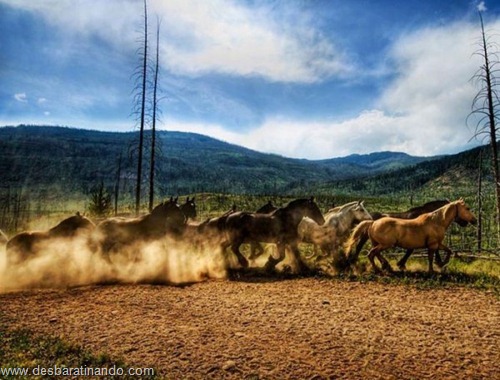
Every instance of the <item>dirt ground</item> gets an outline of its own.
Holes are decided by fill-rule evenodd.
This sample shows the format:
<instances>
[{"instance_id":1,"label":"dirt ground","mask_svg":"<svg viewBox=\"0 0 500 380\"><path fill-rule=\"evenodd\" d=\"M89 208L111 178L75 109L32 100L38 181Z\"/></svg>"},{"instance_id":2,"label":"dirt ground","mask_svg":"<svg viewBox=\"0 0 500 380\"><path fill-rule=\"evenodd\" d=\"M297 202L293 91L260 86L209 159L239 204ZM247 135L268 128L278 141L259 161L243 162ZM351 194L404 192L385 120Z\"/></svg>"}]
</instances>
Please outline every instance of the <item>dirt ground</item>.
<instances>
[{"instance_id":1,"label":"dirt ground","mask_svg":"<svg viewBox=\"0 0 500 380\"><path fill-rule=\"evenodd\" d=\"M167 379L468 379L500 379L500 301L491 293L459 287L423 290L408 286L353 282L316 278L277 280L249 278L241 280L213 280L182 287L151 285L123 285L91 286L62 290L38 290L0 295L0 322L11 328L28 328L36 333L53 335L78 344L96 353L105 352L134 366L153 366Z\"/></svg>"}]
</instances>

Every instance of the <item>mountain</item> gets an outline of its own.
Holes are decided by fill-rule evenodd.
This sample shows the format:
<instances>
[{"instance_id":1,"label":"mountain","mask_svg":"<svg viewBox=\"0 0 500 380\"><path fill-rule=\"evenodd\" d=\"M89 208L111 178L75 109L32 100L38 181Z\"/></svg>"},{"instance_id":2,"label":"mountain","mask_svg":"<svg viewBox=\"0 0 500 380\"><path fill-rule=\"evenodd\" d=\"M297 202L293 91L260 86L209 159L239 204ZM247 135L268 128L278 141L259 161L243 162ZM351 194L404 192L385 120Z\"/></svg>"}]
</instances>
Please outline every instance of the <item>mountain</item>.
<instances>
[{"instance_id":1,"label":"mountain","mask_svg":"<svg viewBox=\"0 0 500 380\"><path fill-rule=\"evenodd\" d=\"M290 158L258 152L198 134L162 131L158 133L161 149L157 160L158 164L156 176L160 195L183 194L201 192L219 192L257 194L289 194L329 188L351 191L387 188L389 177L399 183L398 189L408 187L404 178L417 178L420 171L432 172L426 182L436 172L426 168L442 167L438 164L443 158L415 157L402 153L385 152L316 161ZM44 197L59 197L74 193L86 194L94 186L102 182L109 187L113 187L119 174L122 193L134 195L136 164L134 158L134 146L138 136L137 132L120 133L47 126L0 127L0 172L2 179L0 190L13 189L35 190ZM143 172L148 173L149 169L145 166Z\"/></svg>"},{"instance_id":2,"label":"mountain","mask_svg":"<svg viewBox=\"0 0 500 380\"><path fill-rule=\"evenodd\" d=\"M454 197L456 196L475 195L479 168L485 180L483 186L487 187L492 184L490 164L491 159L489 146L481 146L456 154L427 159L422 162L395 170L390 170L369 176L360 176L353 178L328 181L315 188L318 194L331 194L331 188L340 193L367 195L368 194L373 196L405 193L426 192Z\"/></svg>"},{"instance_id":3,"label":"mountain","mask_svg":"<svg viewBox=\"0 0 500 380\"><path fill-rule=\"evenodd\" d=\"M435 159L438 157L424 157L412 156L405 153L384 151L385 152L377 152L363 155L357 154L353 154L345 157L328 159L319 161L318 162L329 166L333 166L343 164L350 164L364 168L366 168L368 172L380 172L397 169L412 165L426 161Z\"/></svg>"}]
</instances>

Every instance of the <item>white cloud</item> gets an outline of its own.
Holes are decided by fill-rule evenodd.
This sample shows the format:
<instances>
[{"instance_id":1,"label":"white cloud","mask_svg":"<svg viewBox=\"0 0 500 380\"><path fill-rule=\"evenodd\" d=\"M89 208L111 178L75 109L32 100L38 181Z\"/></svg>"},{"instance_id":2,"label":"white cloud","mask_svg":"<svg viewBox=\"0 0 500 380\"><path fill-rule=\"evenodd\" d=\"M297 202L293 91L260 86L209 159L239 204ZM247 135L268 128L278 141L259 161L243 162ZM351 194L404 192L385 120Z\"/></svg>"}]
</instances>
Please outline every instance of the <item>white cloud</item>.
<instances>
[{"instance_id":1,"label":"white cloud","mask_svg":"<svg viewBox=\"0 0 500 380\"><path fill-rule=\"evenodd\" d=\"M481 141L470 141L474 134L466 125L466 119L471 110L471 103L478 90L470 80L482 63L479 57L472 54L479 48L476 44L479 33L479 25L460 22L451 25L425 29L401 37L392 48L391 57L399 73L382 93L374 109L361 112L357 117L340 122L306 120L300 121L283 118L270 118L255 130L239 134L227 132L220 127L197 125L191 125L188 130L206 134L261 151L272 152L292 157L323 158L347 155L354 152L363 153L386 150L401 151L416 155L432 155L455 152L479 144ZM500 30L500 20L488 25L488 30ZM178 129L184 130L182 124L177 124Z\"/></svg>"},{"instance_id":2,"label":"white cloud","mask_svg":"<svg viewBox=\"0 0 500 380\"><path fill-rule=\"evenodd\" d=\"M411 117L389 116L379 109L362 112L358 117L343 122L337 123L325 121L298 121L279 118L268 120L258 128L244 132L231 132L219 126L212 124L208 125L191 123L187 124L182 122L170 120L164 124L168 130L173 130L198 133L208 135L218 139L250 148L258 151L274 153L289 157L315 159L321 159L344 156L354 153L366 154L376 151L398 151L421 156L435 155L452 150L459 146L464 146L467 141L462 139L462 135L458 134L450 136L445 129L434 130L429 128L420 128L414 124L418 122Z\"/></svg>"},{"instance_id":3,"label":"white cloud","mask_svg":"<svg viewBox=\"0 0 500 380\"><path fill-rule=\"evenodd\" d=\"M38 98L37 102L40 106L41 105L47 102L47 99L42 97L41 97L39 98Z\"/></svg>"},{"instance_id":4,"label":"white cloud","mask_svg":"<svg viewBox=\"0 0 500 380\"><path fill-rule=\"evenodd\" d=\"M344 54L334 47L332 43L313 30L314 26L306 21L306 17L302 20L296 19L292 27L285 22L280 22L264 9L248 9L239 2L220 0L213 1L183 1L153 2L154 9L164 17L162 27L167 36L163 48L165 60L173 71L190 75L207 72L219 72L240 75L259 75L273 81L296 82L315 82L326 76L349 74L352 70Z\"/></svg>"},{"instance_id":5,"label":"white cloud","mask_svg":"<svg viewBox=\"0 0 500 380\"><path fill-rule=\"evenodd\" d=\"M335 47L334 43L315 31L314 21L307 15L296 12L292 23L275 14L264 5L259 8L248 8L241 2L230 0L195 1L173 0L149 0L150 30L155 29L155 13L162 19L162 63L177 74L194 76L207 73L218 73L248 76L260 76L272 81L310 83L332 76L345 76L352 73L353 68L345 54ZM49 22L58 25L66 34L77 33L85 35L97 35L112 44L117 48L135 51L142 20L142 1L107 0L89 3L83 0L47 0L43 1L17 0L0 0L12 6L39 13Z\"/></svg>"},{"instance_id":6,"label":"white cloud","mask_svg":"<svg viewBox=\"0 0 500 380\"><path fill-rule=\"evenodd\" d=\"M481 1L477 6L477 10L480 12L484 12L487 11L487 8L484 1Z\"/></svg>"},{"instance_id":7,"label":"white cloud","mask_svg":"<svg viewBox=\"0 0 500 380\"><path fill-rule=\"evenodd\" d=\"M26 93L17 93L13 95L15 96L14 97L17 101L25 103L28 102Z\"/></svg>"}]
</instances>

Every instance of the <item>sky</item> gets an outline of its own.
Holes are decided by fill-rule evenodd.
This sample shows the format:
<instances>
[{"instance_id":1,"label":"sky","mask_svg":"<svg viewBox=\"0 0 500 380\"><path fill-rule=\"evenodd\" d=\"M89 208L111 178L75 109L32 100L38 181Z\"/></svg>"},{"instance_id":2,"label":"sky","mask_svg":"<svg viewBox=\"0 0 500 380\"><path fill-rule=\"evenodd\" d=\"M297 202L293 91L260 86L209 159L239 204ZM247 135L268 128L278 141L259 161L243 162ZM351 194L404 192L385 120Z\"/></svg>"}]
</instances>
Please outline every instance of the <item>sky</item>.
<instances>
[{"instance_id":1,"label":"sky","mask_svg":"<svg viewBox=\"0 0 500 380\"><path fill-rule=\"evenodd\" d=\"M471 79L483 63L478 52L480 33L478 9L482 11L486 30L492 41L500 41L500 1L436 0L148 0L150 59L154 61L157 25L160 25L159 61L160 117L157 125L160 129L199 133L256 150L296 158L321 159L382 151L398 151L421 156L456 153L488 141L474 139L474 121L465 123L480 83ZM143 0L0 0L0 125L36 124L66 126L107 131L132 131L137 129L134 98L135 72L140 63L144 17Z\"/></svg>"}]
</instances>

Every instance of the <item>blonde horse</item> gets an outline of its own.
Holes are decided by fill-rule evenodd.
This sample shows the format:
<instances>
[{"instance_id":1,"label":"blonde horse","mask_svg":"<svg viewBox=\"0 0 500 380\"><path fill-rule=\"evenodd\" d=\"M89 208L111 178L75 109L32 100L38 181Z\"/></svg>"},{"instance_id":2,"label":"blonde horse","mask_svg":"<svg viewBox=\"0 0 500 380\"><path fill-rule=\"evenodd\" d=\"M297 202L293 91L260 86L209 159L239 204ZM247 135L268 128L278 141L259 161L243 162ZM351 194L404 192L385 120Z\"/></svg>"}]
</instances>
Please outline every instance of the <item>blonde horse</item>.
<instances>
[{"instance_id":1,"label":"blonde horse","mask_svg":"<svg viewBox=\"0 0 500 380\"><path fill-rule=\"evenodd\" d=\"M355 228L346 244L345 250L351 263L353 261L350 253L361 237L367 232L372 244L368 257L375 271L379 271L374 260L376 256L384 269L392 272L392 268L386 259L382 257L381 252L389 248L398 247L407 249L428 248L429 272L433 272L433 262L434 252L441 248L450 254L451 250L442 243L447 229L453 221L466 222L473 224L477 223L476 217L471 212L462 198L444 206L433 212L423 214L416 218L408 220L389 217L384 217L375 221L364 221Z\"/></svg>"}]
</instances>

